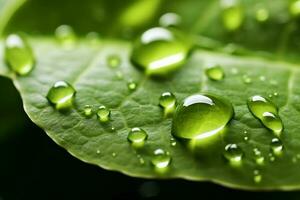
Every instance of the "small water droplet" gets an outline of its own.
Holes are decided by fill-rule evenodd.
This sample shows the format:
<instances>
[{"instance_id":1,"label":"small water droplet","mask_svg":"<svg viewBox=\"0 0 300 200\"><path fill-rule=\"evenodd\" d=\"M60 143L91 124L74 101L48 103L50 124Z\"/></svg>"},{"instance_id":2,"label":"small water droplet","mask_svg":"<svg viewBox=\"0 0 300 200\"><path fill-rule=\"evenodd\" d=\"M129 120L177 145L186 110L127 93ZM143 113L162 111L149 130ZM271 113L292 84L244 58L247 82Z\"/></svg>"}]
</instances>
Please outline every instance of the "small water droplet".
<instances>
[{"instance_id":1,"label":"small water droplet","mask_svg":"<svg viewBox=\"0 0 300 200\"><path fill-rule=\"evenodd\" d=\"M276 92L273 93L274 96L278 96L278 93Z\"/></svg>"},{"instance_id":2,"label":"small water droplet","mask_svg":"<svg viewBox=\"0 0 300 200\"><path fill-rule=\"evenodd\" d=\"M170 140L170 144L173 148L174 147L178 144L177 143L175 139L171 137Z\"/></svg>"},{"instance_id":3,"label":"small water droplet","mask_svg":"<svg viewBox=\"0 0 300 200\"><path fill-rule=\"evenodd\" d=\"M165 27L169 27L176 26L180 25L181 21L181 17L175 13L167 13L163 15L162 15L159 20L159 22L160 26Z\"/></svg>"},{"instance_id":4,"label":"small water droplet","mask_svg":"<svg viewBox=\"0 0 300 200\"><path fill-rule=\"evenodd\" d=\"M97 116L99 121L103 123L108 122L110 119L111 111L109 109L102 105L102 106L99 107L97 111Z\"/></svg>"},{"instance_id":5,"label":"small water droplet","mask_svg":"<svg viewBox=\"0 0 300 200\"><path fill-rule=\"evenodd\" d=\"M102 152L99 150L97 150L96 153L99 154Z\"/></svg>"},{"instance_id":6,"label":"small water droplet","mask_svg":"<svg viewBox=\"0 0 300 200\"><path fill-rule=\"evenodd\" d=\"M26 40L20 36L16 34L11 34L6 38L5 43L5 60L9 68L19 75L26 75L30 73L34 67L35 60L34 57L32 50Z\"/></svg>"},{"instance_id":7,"label":"small water droplet","mask_svg":"<svg viewBox=\"0 0 300 200\"><path fill-rule=\"evenodd\" d=\"M266 22L269 18L269 12L268 10L264 8L261 8L257 10L255 16L256 20L259 22Z\"/></svg>"},{"instance_id":8,"label":"small water droplet","mask_svg":"<svg viewBox=\"0 0 300 200\"><path fill-rule=\"evenodd\" d=\"M132 128L128 134L127 138L130 143L137 144L143 144L146 140L148 136L148 134L143 129L136 127L134 128Z\"/></svg>"},{"instance_id":9,"label":"small water droplet","mask_svg":"<svg viewBox=\"0 0 300 200\"><path fill-rule=\"evenodd\" d=\"M269 153L269 158L270 162L274 162L275 161L275 157L274 157L273 153Z\"/></svg>"},{"instance_id":10,"label":"small water droplet","mask_svg":"<svg viewBox=\"0 0 300 200\"><path fill-rule=\"evenodd\" d=\"M151 162L156 168L161 169L165 168L169 166L171 162L171 157L168 152L167 152L162 149L156 149L153 154L153 156L151 160Z\"/></svg>"},{"instance_id":11,"label":"small water droplet","mask_svg":"<svg viewBox=\"0 0 300 200\"><path fill-rule=\"evenodd\" d=\"M138 67L145 71L146 74L151 75L157 76L162 75L166 75L176 70L185 63L189 54L190 49L190 45L183 36L177 32L164 28L157 27L148 30L142 34L138 42L134 45L131 57L132 62Z\"/></svg>"},{"instance_id":12,"label":"small water droplet","mask_svg":"<svg viewBox=\"0 0 300 200\"><path fill-rule=\"evenodd\" d=\"M236 144L229 144L225 146L225 150L224 154L223 154L225 158L229 161L231 165L237 166L241 164L244 152L243 154L243 152L241 148Z\"/></svg>"},{"instance_id":13,"label":"small water droplet","mask_svg":"<svg viewBox=\"0 0 300 200\"><path fill-rule=\"evenodd\" d=\"M225 28L229 31L235 31L240 28L243 22L244 18L244 13L243 9L238 0L221 0L222 12L222 21Z\"/></svg>"},{"instance_id":14,"label":"small water droplet","mask_svg":"<svg viewBox=\"0 0 300 200\"><path fill-rule=\"evenodd\" d=\"M290 0L289 10L290 14L295 17L296 17L300 16L300 0L292 0L291 2Z\"/></svg>"},{"instance_id":15,"label":"small water droplet","mask_svg":"<svg viewBox=\"0 0 300 200\"><path fill-rule=\"evenodd\" d=\"M93 112L93 107L90 105L85 105L84 108L84 114L87 118L88 117L92 116Z\"/></svg>"},{"instance_id":16,"label":"small water droplet","mask_svg":"<svg viewBox=\"0 0 300 200\"><path fill-rule=\"evenodd\" d=\"M210 94L196 94L188 97L178 106L173 117L172 130L173 135L180 138L201 140L205 138L211 138L221 132L227 124L232 118L234 112L231 103L224 99Z\"/></svg>"},{"instance_id":17,"label":"small water droplet","mask_svg":"<svg viewBox=\"0 0 300 200\"><path fill-rule=\"evenodd\" d=\"M62 25L58 27L57 27L55 31L55 35L58 41L63 45L68 47L74 44L76 40L76 36L74 31L72 27L68 25Z\"/></svg>"},{"instance_id":18,"label":"small water droplet","mask_svg":"<svg viewBox=\"0 0 300 200\"><path fill-rule=\"evenodd\" d=\"M247 75L243 75L243 77L242 78L244 83L248 84L252 83L252 79Z\"/></svg>"},{"instance_id":19,"label":"small water droplet","mask_svg":"<svg viewBox=\"0 0 300 200\"><path fill-rule=\"evenodd\" d=\"M164 115L167 116L172 115L176 108L176 97L170 92L165 92L163 93L162 93L159 99L159 104L164 110Z\"/></svg>"},{"instance_id":20,"label":"small water droplet","mask_svg":"<svg viewBox=\"0 0 300 200\"><path fill-rule=\"evenodd\" d=\"M277 156L278 156L282 155L283 149L283 145L281 141L277 138L273 138L270 145L271 147L272 153Z\"/></svg>"},{"instance_id":21,"label":"small water droplet","mask_svg":"<svg viewBox=\"0 0 300 200\"><path fill-rule=\"evenodd\" d=\"M248 107L251 113L257 118L261 121L264 126L272 131L278 136L280 135L283 129L283 125L281 120L277 113L278 113L278 110L276 106L269 100L261 96L257 95L253 96L247 101Z\"/></svg>"},{"instance_id":22,"label":"small water droplet","mask_svg":"<svg viewBox=\"0 0 300 200\"><path fill-rule=\"evenodd\" d=\"M222 70L221 66L217 65L210 67L205 70L205 72L208 78L212 80L217 81L223 80L225 75L223 69Z\"/></svg>"},{"instance_id":23,"label":"small water droplet","mask_svg":"<svg viewBox=\"0 0 300 200\"><path fill-rule=\"evenodd\" d=\"M254 173L254 175L253 179L255 183L260 183L262 180L262 175L261 175L259 170L254 170L253 175Z\"/></svg>"},{"instance_id":24,"label":"small water droplet","mask_svg":"<svg viewBox=\"0 0 300 200\"><path fill-rule=\"evenodd\" d=\"M137 157L139 161L139 162L141 165L145 164L145 162L141 155L137 155Z\"/></svg>"},{"instance_id":25,"label":"small water droplet","mask_svg":"<svg viewBox=\"0 0 300 200\"><path fill-rule=\"evenodd\" d=\"M73 101L76 93L76 90L68 83L64 81L58 81L51 87L47 95L47 98L49 102L53 105L54 105L57 110L66 110L70 109L73 105Z\"/></svg>"},{"instance_id":26,"label":"small water droplet","mask_svg":"<svg viewBox=\"0 0 300 200\"><path fill-rule=\"evenodd\" d=\"M114 151L112 154L113 157L116 157L117 155Z\"/></svg>"},{"instance_id":27,"label":"small water droplet","mask_svg":"<svg viewBox=\"0 0 300 200\"><path fill-rule=\"evenodd\" d=\"M255 161L257 165L264 165L265 161L264 155L263 157L261 152L258 148L254 148L253 150L255 158Z\"/></svg>"},{"instance_id":28,"label":"small water droplet","mask_svg":"<svg viewBox=\"0 0 300 200\"><path fill-rule=\"evenodd\" d=\"M137 83L132 80L130 80L127 84L128 89L131 91L132 91L136 90L137 86Z\"/></svg>"},{"instance_id":29,"label":"small water droplet","mask_svg":"<svg viewBox=\"0 0 300 200\"><path fill-rule=\"evenodd\" d=\"M261 76L259 77L260 81L264 81L262 82L266 81L266 77L265 76Z\"/></svg>"},{"instance_id":30,"label":"small water droplet","mask_svg":"<svg viewBox=\"0 0 300 200\"><path fill-rule=\"evenodd\" d=\"M120 56L116 55L109 55L107 58L107 65L112 68L116 68L120 66L121 62L121 60Z\"/></svg>"},{"instance_id":31,"label":"small water droplet","mask_svg":"<svg viewBox=\"0 0 300 200\"><path fill-rule=\"evenodd\" d=\"M244 136L243 140L244 138L244 141L248 141L249 139L249 137L248 136Z\"/></svg>"}]
</instances>

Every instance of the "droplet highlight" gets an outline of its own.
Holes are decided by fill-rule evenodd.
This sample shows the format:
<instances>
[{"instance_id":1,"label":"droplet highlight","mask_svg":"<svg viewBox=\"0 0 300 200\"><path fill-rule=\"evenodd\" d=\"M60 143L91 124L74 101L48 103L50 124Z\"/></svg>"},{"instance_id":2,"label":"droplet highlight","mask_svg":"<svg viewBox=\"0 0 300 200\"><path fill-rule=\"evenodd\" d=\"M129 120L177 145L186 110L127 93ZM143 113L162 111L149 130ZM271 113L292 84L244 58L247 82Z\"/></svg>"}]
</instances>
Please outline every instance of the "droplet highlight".
<instances>
[{"instance_id":1,"label":"droplet highlight","mask_svg":"<svg viewBox=\"0 0 300 200\"><path fill-rule=\"evenodd\" d=\"M176 108L176 98L173 93L169 92L166 92L162 93L159 99L159 104L164 110L164 116L168 116L172 115Z\"/></svg>"},{"instance_id":2,"label":"droplet highlight","mask_svg":"<svg viewBox=\"0 0 300 200\"><path fill-rule=\"evenodd\" d=\"M242 160L244 154L241 148L236 144L229 144L225 146L225 151L223 155L228 160L231 165L235 166L239 166L241 164Z\"/></svg>"},{"instance_id":3,"label":"droplet highlight","mask_svg":"<svg viewBox=\"0 0 300 200\"><path fill-rule=\"evenodd\" d=\"M110 119L111 112L108 108L104 106L100 106L97 111L97 116L99 121L102 123L108 122Z\"/></svg>"},{"instance_id":4,"label":"droplet highlight","mask_svg":"<svg viewBox=\"0 0 300 200\"><path fill-rule=\"evenodd\" d=\"M270 145L272 153L277 156L281 156L283 152L283 145L280 139L277 138L273 138Z\"/></svg>"},{"instance_id":5,"label":"droplet highlight","mask_svg":"<svg viewBox=\"0 0 300 200\"><path fill-rule=\"evenodd\" d=\"M156 149L153 153L153 158L152 156L151 162L155 168L162 169L166 168L170 165L171 161L171 157L165 150L161 149Z\"/></svg>"},{"instance_id":6,"label":"droplet highlight","mask_svg":"<svg viewBox=\"0 0 300 200\"><path fill-rule=\"evenodd\" d=\"M219 81L224 79L225 75L223 69L222 70L221 66L217 65L210 67L205 70L205 72L208 78L215 81Z\"/></svg>"}]
</instances>

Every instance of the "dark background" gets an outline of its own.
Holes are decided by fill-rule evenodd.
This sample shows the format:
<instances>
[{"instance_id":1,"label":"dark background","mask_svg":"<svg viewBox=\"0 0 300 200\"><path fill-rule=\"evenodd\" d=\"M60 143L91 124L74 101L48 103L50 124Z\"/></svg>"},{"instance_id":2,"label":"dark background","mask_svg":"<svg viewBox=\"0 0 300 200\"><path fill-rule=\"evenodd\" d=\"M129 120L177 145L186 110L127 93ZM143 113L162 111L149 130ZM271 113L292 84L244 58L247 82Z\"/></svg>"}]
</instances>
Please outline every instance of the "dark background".
<instances>
[{"instance_id":1,"label":"dark background","mask_svg":"<svg viewBox=\"0 0 300 200\"><path fill-rule=\"evenodd\" d=\"M107 171L95 166L87 164L73 157L60 147L53 142L44 132L30 121L23 110L21 100L11 81L5 78L0 78L0 145L0 200L28 199L33 200L45 200L49 199L53 200L102 199L100 200L109 199L217 199L215 198L230 199L296 199L300 199L300 192L249 192L230 189L207 182L195 182L177 179L178 180L149 180L130 177L117 172Z\"/></svg>"}]
</instances>

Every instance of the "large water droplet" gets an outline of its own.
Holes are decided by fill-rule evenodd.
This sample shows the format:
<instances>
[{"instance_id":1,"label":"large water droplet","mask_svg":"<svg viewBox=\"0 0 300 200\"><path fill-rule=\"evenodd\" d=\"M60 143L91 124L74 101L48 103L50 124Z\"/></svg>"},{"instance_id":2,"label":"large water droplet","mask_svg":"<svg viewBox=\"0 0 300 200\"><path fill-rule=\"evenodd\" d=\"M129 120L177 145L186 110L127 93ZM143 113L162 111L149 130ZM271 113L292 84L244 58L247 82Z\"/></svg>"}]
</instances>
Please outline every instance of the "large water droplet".
<instances>
[{"instance_id":1,"label":"large water droplet","mask_svg":"<svg viewBox=\"0 0 300 200\"><path fill-rule=\"evenodd\" d=\"M64 81L58 81L51 87L47 95L47 98L50 103L54 105L56 109L61 110L66 110L71 108L73 104L73 100L75 96L76 92L74 88L68 83Z\"/></svg>"},{"instance_id":2,"label":"large water droplet","mask_svg":"<svg viewBox=\"0 0 300 200\"><path fill-rule=\"evenodd\" d=\"M55 35L58 41L62 44L66 46L69 46L74 44L76 40L76 36L74 31L72 27L68 25L62 25L58 27L57 27L55 31Z\"/></svg>"},{"instance_id":3,"label":"large water droplet","mask_svg":"<svg viewBox=\"0 0 300 200\"><path fill-rule=\"evenodd\" d=\"M177 108L174 115L172 126L172 134L177 137L181 138L190 139L198 139L211 138L222 130L232 118L234 112L231 103L219 97L213 95L207 94L196 94L186 98Z\"/></svg>"},{"instance_id":4,"label":"large water droplet","mask_svg":"<svg viewBox=\"0 0 300 200\"><path fill-rule=\"evenodd\" d=\"M171 156L167 152L162 149L156 149L153 154L153 156L151 160L151 162L156 168L161 169L168 167L171 162Z\"/></svg>"},{"instance_id":5,"label":"large water droplet","mask_svg":"<svg viewBox=\"0 0 300 200\"><path fill-rule=\"evenodd\" d=\"M272 153L277 156L278 156L282 155L283 149L283 145L281 141L282 140L280 140L277 138L273 138L270 145L271 147Z\"/></svg>"},{"instance_id":6,"label":"large water droplet","mask_svg":"<svg viewBox=\"0 0 300 200\"><path fill-rule=\"evenodd\" d=\"M176 99L174 95L170 92L165 92L163 93L162 93L159 100L159 104L164 110L164 115L167 116L171 115L174 111L176 108Z\"/></svg>"},{"instance_id":7,"label":"large water droplet","mask_svg":"<svg viewBox=\"0 0 300 200\"><path fill-rule=\"evenodd\" d=\"M26 41L20 36L16 34L11 34L6 38L5 43L5 60L7 64L13 71L19 75L26 75L33 69L35 60L34 57L33 53L30 47Z\"/></svg>"},{"instance_id":8,"label":"large water droplet","mask_svg":"<svg viewBox=\"0 0 300 200\"><path fill-rule=\"evenodd\" d=\"M269 100L261 96L255 95L257 96L253 96L247 101L248 107L251 113L257 118L261 121L264 126L271 130L278 136L280 135L283 129L283 125L281 120L279 116L278 115L278 110L276 106Z\"/></svg>"},{"instance_id":9,"label":"large water droplet","mask_svg":"<svg viewBox=\"0 0 300 200\"><path fill-rule=\"evenodd\" d=\"M100 106L98 109L97 114L98 120L103 123L108 122L110 119L111 112L108 108L104 106Z\"/></svg>"},{"instance_id":10,"label":"large water droplet","mask_svg":"<svg viewBox=\"0 0 300 200\"><path fill-rule=\"evenodd\" d=\"M146 132L142 129L137 127L133 128L132 128L128 134L127 138L129 142L133 144L134 145L143 145L148 136Z\"/></svg>"},{"instance_id":11,"label":"large water droplet","mask_svg":"<svg viewBox=\"0 0 300 200\"><path fill-rule=\"evenodd\" d=\"M208 78L215 81L219 81L223 79L225 75L223 69L222 70L221 66L217 65L210 67L205 70L205 72Z\"/></svg>"},{"instance_id":12,"label":"large water droplet","mask_svg":"<svg viewBox=\"0 0 300 200\"><path fill-rule=\"evenodd\" d=\"M224 157L229 161L231 165L237 166L241 164L243 155L244 154L241 148L236 144L229 144L225 146L225 148Z\"/></svg>"},{"instance_id":13,"label":"large water droplet","mask_svg":"<svg viewBox=\"0 0 300 200\"><path fill-rule=\"evenodd\" d=\"M300 16L300 0L292 0L294 1L290 1L290 5L289 8L290 14L295 17L296 17Z\"/></svg>"},{"instance_id":14,"label":"large water droplet","mask_svg":"<svg viewBox=\"0 0 300 200\"><path fill-rule=\"evenodd\" d=\"M223 6L222 17L222 21L225 28L229 31L234 31L240 28L243 22L244 18L244 12L242 7L239 2L239 0L221 0L222 8Z\"/></svg>"},{"instance_id":15,"label":"large water droplet","mask_svg":"<svg viewBox=\"0 0 300 200\"><path fill-rule=\"evenodd\" d=\"M174 13L167 13L163 15L162 15L159 20L159 22L160 26L165 27L177 26L180 25L181 21L181 17L178 15Z\"/></svg>"},{"instance_id":16,"label":"large water droplet","mask_svg":"<svg viewBox=\"0 0 300 200\"><path fill-rule=\"evenodd\" d=\"M148 30L143 33L139 40L135 44L132 52L131 59L134 64L144 70L146 74L151 75L166 75L173 71L177 69L186 62L187 57L190 50L190 45L177 32L164 28L157 27Z\"/></svg>"}]
</instances>

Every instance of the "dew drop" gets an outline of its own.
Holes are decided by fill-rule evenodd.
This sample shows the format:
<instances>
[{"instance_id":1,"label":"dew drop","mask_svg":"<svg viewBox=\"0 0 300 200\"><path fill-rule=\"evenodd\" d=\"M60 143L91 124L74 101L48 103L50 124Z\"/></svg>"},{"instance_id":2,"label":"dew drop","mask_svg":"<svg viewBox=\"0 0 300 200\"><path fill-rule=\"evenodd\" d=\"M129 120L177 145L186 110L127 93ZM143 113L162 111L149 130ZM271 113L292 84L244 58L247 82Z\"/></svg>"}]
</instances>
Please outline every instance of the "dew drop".
<instances>
[{"instance_id":1,"label":"dew drop","mask_svg":"<svg viewBox=\"0 0 300 200\"><path fill-rule=\"evenodd\" d=\"M211 138L221 132L228 123L232 118L234 112L231 103L224 99L223 98L208 94L196 94L186 98L177 108L174 115L173 119L172 128L172 134L178 138L189 139L198 139Z\"/></svg>"},{"instance_id":2,"label":"dew drop","mask_svg":"<svg viewBox=\"0 0 300 200\"><path fill-rule=\"evenodd\" d=\"M264 8L261 8L257 10L255 16L256 20L259 22L266 22L269 18L269 12L268 10Z\"/></svg>"},{"instance_id":3,"label":"dew drop","mask_svg":"<svg viewBox=\"0 0 300 200\"><path fill-rule=\"evenodd\" d=\"M229 31L235 31L240 28L243 22L244 18L244 13L243 9L238 0L221 0L222 8L223 8L222 13L222 21L225 28Z\"/></svg>"},{"instance_id":4,"label":"dew drop","mask_svg":"<svg viewBox=\"0 0 300 200\"><path fill-rule=\"evenodd\" d=\"M127 84L128 89L131 91L132 91L136 90L137 86L137 83L132 80L130 80Z\"/></svg>"},{"instance_id":5,"label":"dew drop","mask_svg":"<svg viewBox=\"0 0 300 200\"><path fill-rule=\"evenodd\" d=\"M57 27L55 31L55 35L57 39L62 45L69 46L74 44L76 40L76 36L74 31L72 27L68 25L62 25L58 27Z\"/></svg>"},{"instance_id":6,"label":"dew drop","mask_svg":"<svg viewBox=\"0 0 300 200\"><path fill-rule=\"evenodd\" d=\"M114 151L112 154L113 157L116 157L117 155Z\"/></svg>"},{"instance_id":7,"label":"dew drop","mask_svg":"<svg viewBox=\"0 0 300 200\"><path fill-rule=\"evenodd\" d=\"M242 161L243 155L244 154L241 148L236 144L229 144L225 146L225 150L224 154L223 154L225 158L229 161L231 165L240 165Z\"/></svg>"},{"instance_id":8,"label":"dew drop","mask_svg":"<svg viewBox=\"0 0 300 200\"><path fill-rule=\"evenodd\" d=\"M167 152L162 149L156 149L153 153L153 158L152 156L151 162L155 168L161 169L165 168L169 166L171 162L171 156Z\"/></svg>"},{"instance_id":9,"label":"dew drop","mask_svg":"<svg viewBox=\"0 0 300 200\"><path fill-rule=\"evenodd\" d=\"M109 55L107 58L107 65L112 68L116 68L120 66L121 62L121 58L117 55Z\"/></svg>"},{"instance_id":10,"label":"dew drop","mask_svg":"<svg viewBox=\"0 0 300 200\"><path fill-rule=\"evenodd\" d=\"M248 136L244 136L243 140L244 138L244 141L248 141L249 139L249 137Z\"/></svg>"},{"instance_id":11,"label":"dew drop","mask_svg":"<svg viewBox=\"0 0 300 200\"><path fill-rule=\"evenodd\" d=\"M102 152L99 150L97 150L96 153L99 154Z\"/></svg>"},{"instance_id":12,"label":"dew drop","mask_svg":"<svg viewBox=\"0 0 300 200\"><path fill-rule=\"evenodd\" d=\"M85 105L84 108L84 114L87 118L88 117L92 116L93 112L93 107L90 105Z\"/></svg>"},{"instance_id":13,"label":"dew drop","mask_svg":"<svg viewBox=\"0 0 300 200\"><path fill-rule=\"evenodd\" d=\"M274 132L275 135L279 136L281 133L283 129L283 125L281 120L277 113L278 113L278 110L276 106L269 100L261 96L258 95L250 97L247 102L248 106L249 109L252 114L261 121L264 126Z\"/></svg>"},{"instance_id":14,"label":"dew drop","mask_svg":"<svg viewBox=\"0 0 300 200\"><path fill-rule=\"evenodd\" d=\"M143 159L141 155L137 155L137 157L139 161L139 162L141 165L145 164L145 160Z\"/></svg>"},{"instance_id":15,"label":"dew drop","mask_svg":"<svg viewBox=\"0 0 300 200\"><path fill-rule=\"evenodd\" d=\"M134 45L131 57L132 62L138 67L145 71L146 74L151 75L157 76L162 75L166 75L174 71L186 62L190 50L190 46L189 42L186 42L185 39L176 32L165 28L156 27L148 30L143 33L139 40Z\"/></svg>"},{"instance_id":16,"label":"dew drop","mask_svg":"<svg viewBox=\"0 0 300 200\"><path fill-rule=\"evenodd\" d=\"M264 165L265 164L265 160L264 155L263 157L261 152L258 148L254 148L253 150L255 158L255 161L257 165Z\"/></svg>"},{"instance_id":17,"label":"dew drop","mask_svg":"<svg viewBox=\"0 0 300 200\"><path fill-rule=\"evenodd\" d=\"M159 22L160 26L165 27L177 26L180 25L181 21L181 17L175 13L167 13L163 15L162 15L159 20Z\"/></svg>"},{"instance_id":18,"label":"dew drop","mask_svg":"<svg viewBox=\"0 0 300 200\"><path fill-rule=\"evenodd\" d=\"M221 66L217 65L210 67L205 70L205 72L208 78L212 80L217 81L223 80L225 75L223 69L222 70Z\"/></svg>"},{"instance_id":19,"label":"dew drop","mask_svg":"<svg viewBox=\"0 0 300 200\"><path fill-rule=\"evenodd\" d=\"M292 2L291 0L289 7L289 11L292 16L296 17L300 16L300 0L293 0Z\"/></svg>"},{"instance_id":20,"label":"dew drop","mask_svg":"<svg viewBox=\"0 0 300 200\"><path fill-rule=\"evenodd\" d=\"M278 156L282 155L283 149L283 145L281 141L277 138L273 138L270 145L271 146L271 150L274 155Z\"/></svg>"},{"instance_id":21,"label":"dew drop","mask_svg":"<svg viewBox=\"0 0 300 200\"><path fill-rule=\"evenodd\" d=\"M76 90L68 83L64 81L58 81L51 87L47 95L47 98L50 103L58 110L66 110L70 109L73 105L73 101L76 93Z\"/></svg>"},{"instance_id":22,"label":"dew drop","mask_svg":"<svg viewBox=\"0 0 300 200\"><path fill-rule=\"evenodd\" d=\"M35 60L34 57L32 50L27 42L20 36L16 34L11 34L6 38L5 43L5 60L9 68L15 72L17 74L23 76L29 74L29 72L31 72L34 67Z\"/></svg>"},{"instance_id":23,"label":"dew drop","mask_svg":"<svg viewBox=\"0 0 300 200\"><path fill-rule=\"evenodd\" d=\"M99 107L97 111L97 116L99 121L103 123L108 122L110 119L111 111L106 107L102 105L102 106Z\"/></svg>"},{"instance_id":24,"label":"dew drop","mask_svg":"<svg viewBox=\"0 0 300 200\"><path fill-rule=\"evenodd\" d=\"M247 75L243 75L242 80L243 78L243 82L246 84L248 84L252 83L252 79Z\"/></svg>"},{"instance_id":25,"label":"dew drop","mask_svg":"<svg viewBox=\"0 0 300 200\"><path fill-rule=\"evenodd\" d=\"M148 134L143 129L136 127L134 128L132 128L128 134L127 138L130 143L137 144L143 144L146 140L148 136Z\"/></svg>"},{"instance_id":26,"label":"dew drop","mask_svg":"<svg viewBox=\"0 0 300 200\"><path fill-rule=\"evenodd\" d=\"M176 108L176 97L170 92L165 92L163 93L162 93L159 99L159 104L164 110L164 115L167 116L172 115Z\"/></svg>"},{"instance_id":27,"label":"dew drop","mask_svg":"<svg viewBox=\"0 0 300 200\"><path fill-rule=\"evenodd\" d=\"M254 174L253 179L255 183L260 183L262 180L262 175L261 175L259 170L254 170L253 174L253 176Z\"/></svg>"},{"instance_id":28,"label":"dew drop","mask_svg":"<svg viewBox=\"0 0 300 200\"><path fill-rule=\"evenodd\" d=\"M170 141L170 145L173 147L175 147L177 144L176 140L173 138L171 138Z\"/></svg>"}]
</instances>

